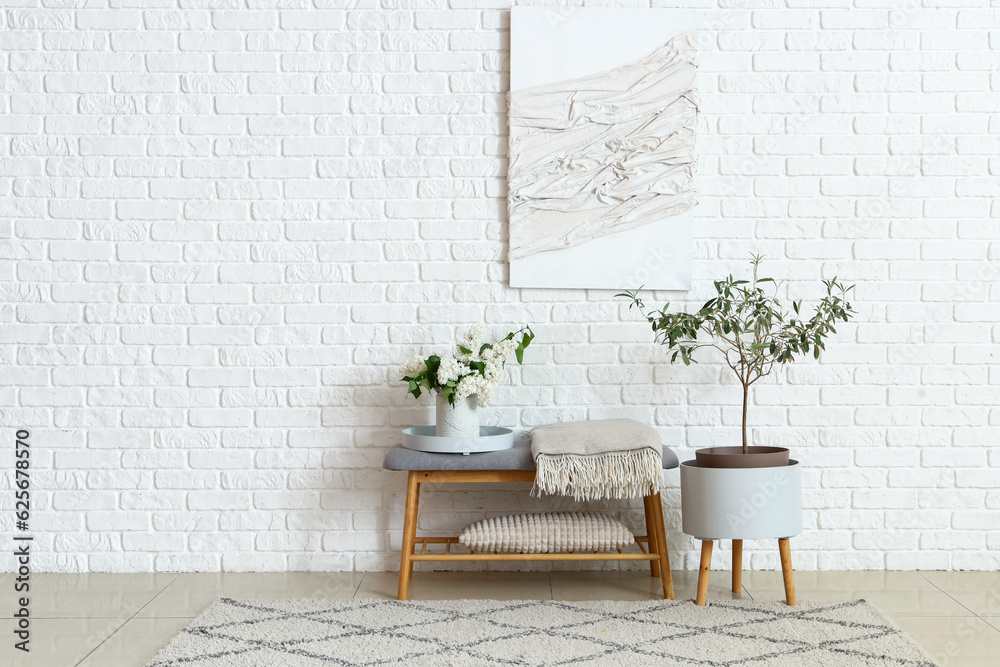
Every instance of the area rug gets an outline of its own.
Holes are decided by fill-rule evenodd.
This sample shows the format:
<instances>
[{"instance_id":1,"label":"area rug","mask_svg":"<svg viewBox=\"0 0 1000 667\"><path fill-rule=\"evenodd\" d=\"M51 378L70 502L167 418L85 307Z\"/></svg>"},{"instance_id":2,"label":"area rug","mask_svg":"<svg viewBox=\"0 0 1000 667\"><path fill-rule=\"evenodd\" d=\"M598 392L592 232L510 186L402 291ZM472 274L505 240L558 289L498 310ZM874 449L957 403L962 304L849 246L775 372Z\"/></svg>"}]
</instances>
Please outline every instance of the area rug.
<instances>
[{"instance_id":1,"label":"area rug","mask_svg":"<svg viewBox=\"0 0 1000 667\"><path fill-rule=\"evenodd\" d=\"M707 607L697 607L690 601L593 601L583 602L462 600L441 601L327 600L241 601L221 597L150 662L146 667L313 667L335 665L353 667L389 665L449 667L492 665L656 666L673 665L738 666L879 666L934 667L932 658L877 609L863 600L835 603L803 603L791 608L779 602L711 601Z\"/></svg>"}]
</instances>

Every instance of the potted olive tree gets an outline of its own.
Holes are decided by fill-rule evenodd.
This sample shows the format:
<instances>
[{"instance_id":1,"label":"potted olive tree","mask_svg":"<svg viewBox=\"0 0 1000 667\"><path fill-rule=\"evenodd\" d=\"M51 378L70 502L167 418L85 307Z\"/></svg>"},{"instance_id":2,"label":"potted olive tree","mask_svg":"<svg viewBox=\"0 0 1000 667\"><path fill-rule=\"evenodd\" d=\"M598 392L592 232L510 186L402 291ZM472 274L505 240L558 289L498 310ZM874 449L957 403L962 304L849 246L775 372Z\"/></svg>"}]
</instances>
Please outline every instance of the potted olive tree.
<instances>
[{"instance_id":1,"label":"potted olive tree","mask_svg":"<svg viewBox=\"0 0 1000 667\"><path fill-rule=\"evenodd\" d=\"M669 303L658 309L648 309L636 290L616 295L627 298L647 317L657 342L672 350L671 363L679 359L686 365L695 362L694 355L700 348L715 348L742 385L742 445L713 447L697 450L695 459L681 464L683 531L703 540L702 563L707 588L707 567L711 557L711 540L734 539L734 560L741 557L742 539L778 538L786 573L786 593L790 604L794 604L794 588L789 596L790 562L787 539L801 532L801 485L798 461L790 460L788 448L750 446L747 433L749 396L753 385L771 373L777 365L793 361L798 355L810 353L818 359L837 322L848 321L855 312L846 298L854 286L845 286L835 278L823 281L827 291L810 317L803 316L801 301L793 301L789 312L779 302L775 280L757 275L762 257L752 256L752 278L740 281L732 276L713 282L717 294L694 313L669 312ZM738 591L738 568L734 562L734 591ZM699 604L704 604L704 593L699 582Z\"/></svg>"}]
</instances>

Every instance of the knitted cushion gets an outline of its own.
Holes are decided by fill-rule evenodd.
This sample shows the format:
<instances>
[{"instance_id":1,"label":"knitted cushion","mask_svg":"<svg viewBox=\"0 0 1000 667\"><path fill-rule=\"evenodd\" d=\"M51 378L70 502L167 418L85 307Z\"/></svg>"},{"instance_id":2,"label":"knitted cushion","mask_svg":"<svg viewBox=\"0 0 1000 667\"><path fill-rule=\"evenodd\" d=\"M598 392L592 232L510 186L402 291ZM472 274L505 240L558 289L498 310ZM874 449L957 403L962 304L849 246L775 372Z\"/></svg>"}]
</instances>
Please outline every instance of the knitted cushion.
<instances>
[{"instance_id":1,"label":"knitted cushion","mask_svg":"<svg viewBox=\"0 0 1000 667\"><path fill-rule=\"evenodd\" d=\"M626 526L604 514L592 512L550 512L497 517L482 520L469 525L460 534L459 541L475 552L523 553L610 552L634 543L634 537Z\"/></svg>"}]
</instances>

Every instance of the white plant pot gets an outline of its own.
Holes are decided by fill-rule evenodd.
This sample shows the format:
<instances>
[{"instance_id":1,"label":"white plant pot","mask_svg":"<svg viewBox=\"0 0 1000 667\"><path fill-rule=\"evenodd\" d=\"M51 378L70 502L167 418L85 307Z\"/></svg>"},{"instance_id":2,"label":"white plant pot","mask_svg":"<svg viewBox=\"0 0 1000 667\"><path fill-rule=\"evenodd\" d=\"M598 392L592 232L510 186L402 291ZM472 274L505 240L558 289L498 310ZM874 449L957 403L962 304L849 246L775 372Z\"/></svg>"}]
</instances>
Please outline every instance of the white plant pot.
<instances>
[{"instance_id":1,"label":"white plant pot","mask_svg":"<svg viewBox=\"0 0 1000 667\"><path fill-rule=\"evenodd\" d=\"M473 395L452 405L438 393L436 407L436 435L446 437L475 438L479 436L479 429L480 423L478 411L478 395Z\"/></svg>"},{"instance_id":2,"label":"white plant pot","mask_svg":"<svg viewBox=\"0 0 1000 667\"><path fill-rule=\"evenodd\" d=\"M792 537L802 532L801 471L798 461L790 461L789 466L758 468L701 468L692 460L681 463L681 484L683 532L702 540L737 539L779 539Z\"/></svg>"}]
</instances>

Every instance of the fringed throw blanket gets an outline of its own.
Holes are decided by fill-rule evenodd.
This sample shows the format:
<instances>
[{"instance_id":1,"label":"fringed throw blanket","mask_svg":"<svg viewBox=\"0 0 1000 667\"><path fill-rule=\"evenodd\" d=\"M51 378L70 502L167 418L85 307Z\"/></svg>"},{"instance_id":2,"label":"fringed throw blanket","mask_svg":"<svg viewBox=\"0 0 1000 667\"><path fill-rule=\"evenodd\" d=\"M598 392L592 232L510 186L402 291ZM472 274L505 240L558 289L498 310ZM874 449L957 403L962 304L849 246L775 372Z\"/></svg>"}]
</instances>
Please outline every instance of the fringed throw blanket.
<instances>
[{"instance_id":1,"label":"fringed throw blanket","mask_svg":"<svg viewBox=\"0 0 1000 667\"><path fill-rule=\"evenodd\" d=\"M612 419L551 424L534 428L531 433L531 448L536 467L535 485L532 491L533 495L553 494L571 496L576 500L622 499L657 493L662 477L662 447L658 432L650 426L631 419Z\"/></svg>"}]
</instances>

